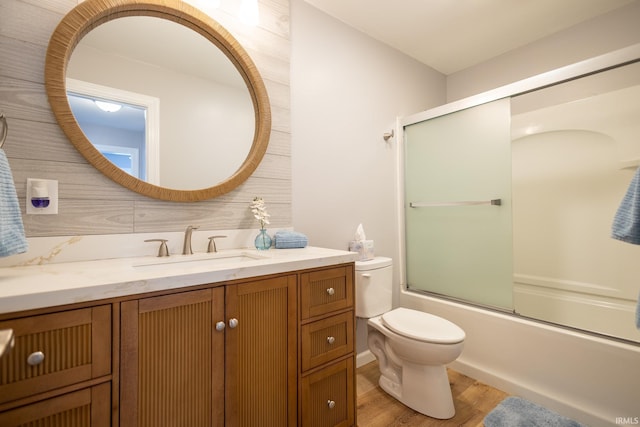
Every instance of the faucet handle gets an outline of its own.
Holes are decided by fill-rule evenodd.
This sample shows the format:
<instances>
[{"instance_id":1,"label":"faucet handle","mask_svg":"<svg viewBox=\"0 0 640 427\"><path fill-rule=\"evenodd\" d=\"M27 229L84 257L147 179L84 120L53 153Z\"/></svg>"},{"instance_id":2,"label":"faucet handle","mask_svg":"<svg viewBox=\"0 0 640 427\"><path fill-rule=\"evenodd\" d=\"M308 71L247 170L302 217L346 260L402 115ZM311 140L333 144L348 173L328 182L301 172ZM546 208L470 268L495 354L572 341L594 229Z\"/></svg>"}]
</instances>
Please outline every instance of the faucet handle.
<instances>
[{"instance_id":1,"label":"faucet handle","mask_svg":"<svg viewBox=\"0 0 640 427\"><path fill-rule=\"evenodd\" d=\"M212 236L208 237L209 241L207 252L209 253L213 252L217 252L217 249L215 241L216 238L225 238L228 236L224 235L214 235L216 236Z\"/></svg>"},{"instance_id":2,"label":"faucet handle","mask_svg":"<svg viewBox=\"0 0 640 427\"><path fill-rule=\"evenodd\" d=\"M160 245L157 257L168 257L169 255L169 251L167 245L167 239L147 239L149 240L145 240L145 242L160 242Z\"/></svg>"}]
</instances>

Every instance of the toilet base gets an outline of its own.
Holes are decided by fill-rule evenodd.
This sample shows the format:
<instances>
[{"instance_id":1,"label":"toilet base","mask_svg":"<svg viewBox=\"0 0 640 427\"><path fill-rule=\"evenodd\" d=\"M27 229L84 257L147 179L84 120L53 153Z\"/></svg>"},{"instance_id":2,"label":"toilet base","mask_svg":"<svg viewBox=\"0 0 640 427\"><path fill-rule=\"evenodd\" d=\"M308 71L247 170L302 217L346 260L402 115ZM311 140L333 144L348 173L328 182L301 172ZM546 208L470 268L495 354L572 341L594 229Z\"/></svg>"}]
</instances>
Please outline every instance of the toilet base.
<instances>
[{"instance_id":1,"label":"toilet base","mask_svg":"<svg viewBox=\"0 0 640 427\"><path fill-rule=\"evenodd\" d=\"M456 414L447 373L445 366L429 366L404 363L402 367L402 383L397 382L383 375L380 376L379 385L384 391L415 411L437 419L450 419Z\"/></svg>"}]
</instances>

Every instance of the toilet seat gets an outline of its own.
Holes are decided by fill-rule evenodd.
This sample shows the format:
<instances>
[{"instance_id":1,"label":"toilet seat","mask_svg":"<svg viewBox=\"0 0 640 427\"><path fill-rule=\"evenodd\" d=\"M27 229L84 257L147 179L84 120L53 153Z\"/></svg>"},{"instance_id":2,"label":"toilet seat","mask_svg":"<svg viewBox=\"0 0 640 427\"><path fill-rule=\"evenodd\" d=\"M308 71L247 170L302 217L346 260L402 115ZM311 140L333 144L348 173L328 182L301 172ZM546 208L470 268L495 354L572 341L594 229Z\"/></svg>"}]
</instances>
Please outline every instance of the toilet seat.
<instances>
[{"instance_id":1,"label":"toilet seat","mask_svg":"<svg viewBox=\"0 0 640 427\"><path fill-rule=\"evenodd\" d=\"M437 316L427 313L405 308L397 308L381 315L382 324L394 332L405 337L425 342L440 344L453 344L461 342L465 339L465 334L463 330L452 322Z\"/></svg>"}]
</instances>

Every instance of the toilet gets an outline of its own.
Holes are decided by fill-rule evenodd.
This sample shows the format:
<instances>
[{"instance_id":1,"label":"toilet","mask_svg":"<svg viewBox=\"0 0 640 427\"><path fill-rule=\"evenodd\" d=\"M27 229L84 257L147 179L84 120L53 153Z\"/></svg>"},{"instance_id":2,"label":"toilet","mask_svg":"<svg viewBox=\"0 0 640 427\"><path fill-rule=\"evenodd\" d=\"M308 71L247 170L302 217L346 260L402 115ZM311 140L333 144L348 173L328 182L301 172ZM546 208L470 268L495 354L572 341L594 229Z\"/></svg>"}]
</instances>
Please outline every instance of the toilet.
<instances>
[{"instance_id":1,"label":"toilet","mask_svg":"<svg viewBox=\"0 0 640 427\"><path fill-rule=\"evenodd\" d=\"M392 310L392 259L384 257L377 257L367 261L356 261L356 317L368 319L368 347L378 361L381 374L379 384L382 389L407 406L425 415L440 419L448 419L456 415L450 386L445 366L455 360L462 352L465 333L460 327L443 318L423 312L406 308L397 308Z\"/></svg>"}]
</instances>

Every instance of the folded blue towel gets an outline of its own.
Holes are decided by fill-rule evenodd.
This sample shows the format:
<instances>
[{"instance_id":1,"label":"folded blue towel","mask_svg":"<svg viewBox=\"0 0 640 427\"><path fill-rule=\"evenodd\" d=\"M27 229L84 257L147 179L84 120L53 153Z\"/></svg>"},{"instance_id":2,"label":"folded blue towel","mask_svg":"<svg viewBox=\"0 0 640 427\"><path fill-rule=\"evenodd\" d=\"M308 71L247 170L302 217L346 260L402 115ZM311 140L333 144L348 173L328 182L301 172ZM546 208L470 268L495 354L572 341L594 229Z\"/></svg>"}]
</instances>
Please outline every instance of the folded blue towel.
<instances>
[{"instance_id":1,"label":"folded blue towel","mask_svg":"<svg viewBox=\"0 0 640 427\"><path fill-rule=\"evenodd\" d=\"M279 231L275 233L275 249L303 248L307 246L308 242L307 236L301 233L292 231Z\"/></svg>"},{"instance_id":2,"label":"folded blue towel","mask_svg":"<svg viewBox=\"0 0 640 427\"><path fill-rule=\"evenodd\" d=\"M21 213L10 167L4 150L0 148L0 257L4 257L25 252L28 246L24 232Z\"/></svg>"},{"instance_id":3,"label":"folded blue towel","mask_svg":"<svg viewBox=\"0 0 640 427\"><path fill-rule=\"evenodd\" d=\"M640 168L638 168L622 201L615 215L612 227L612 232L611 237L628 243L640 245Z\"/></svg>"}]
</instances>

